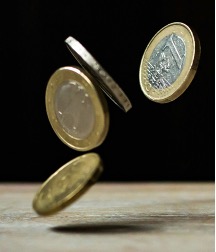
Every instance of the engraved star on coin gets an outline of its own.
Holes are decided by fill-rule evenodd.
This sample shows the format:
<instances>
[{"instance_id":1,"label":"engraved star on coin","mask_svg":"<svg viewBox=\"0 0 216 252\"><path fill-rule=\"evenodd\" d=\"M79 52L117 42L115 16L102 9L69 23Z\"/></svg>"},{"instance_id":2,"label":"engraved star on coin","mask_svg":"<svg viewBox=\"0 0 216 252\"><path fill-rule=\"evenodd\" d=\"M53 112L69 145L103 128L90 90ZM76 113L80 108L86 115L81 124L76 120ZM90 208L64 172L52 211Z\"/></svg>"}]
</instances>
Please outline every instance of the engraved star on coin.
<instances>
[{"instance_id":1,"label":"engraved star on coin","mask_svg":"<svg viewBox=\"0 0 216 252\"><path fill-rule=\"evenodd\" d=\"M179 22L174 22L165 26L156 33L147 46L142 57L139 72L139 78L141 89L146 97L155 102L162 103L170 102L176 99L187 89L194 77L197 70L201 51L200 42L196 33L190 27L183 23Z\"/></svg>"},{"instance_id":2,"label":"engraved star on coin","mask_svg":"<svg viewBox=\"0 0 216 252\"><path fill-rule=\"evenodd\" d=\"M66 67L61 67L54 72L50 78L47 85L45 98L47 115L51 125L54 131L61 141L73 149L80 151L87 151L97 147L103 142L107 134L109 126L109 112L107 102L103 93L100 88L94 85L92 78L83 68L68 66Z\"/></svg>"},{"instance_id":3,"label":"engraved star on coin","mask_svg":"<svg viewBox=\"0 0 216 252\"><path fill-rule=\"evenodd\" d=\"M122 110L126 112L132 108L132 105L129 99L122 89L120 87L113 79L103 68L81 43L71 36L69 36L65 41L66 44L69 50L82 67L86 69L90 74L94 76L94 78L98 80L97 84L112 101L119 106Z\"/></svg>"},{"instance_id":4,"label":"engraved star on coin","mask_svg":"<svg viewBox=\"0 0 216 252\"><path fill-rule=\"evenodd\" d=\"M76 200L88 190L92 185L96 183L103 170L103 164L102 160L98 154L93 152L90 152L77 157L68 162L61 167L46 180L40 187L36 193L33 199L32 206L35 211L40 215L50 215L55 213L63 209L68 206Z\"/></svg>"}]
</instances>

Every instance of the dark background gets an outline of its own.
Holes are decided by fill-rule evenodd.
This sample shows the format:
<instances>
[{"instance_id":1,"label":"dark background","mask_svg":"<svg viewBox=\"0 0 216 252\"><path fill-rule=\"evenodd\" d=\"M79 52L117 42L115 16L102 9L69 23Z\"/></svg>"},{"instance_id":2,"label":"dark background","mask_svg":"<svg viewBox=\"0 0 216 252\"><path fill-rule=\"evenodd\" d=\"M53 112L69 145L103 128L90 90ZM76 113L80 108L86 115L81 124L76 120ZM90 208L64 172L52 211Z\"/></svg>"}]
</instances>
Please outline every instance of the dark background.
<instances>
[{"instance_id":1,"label":"dark background","mask_svg":"<svg viewBox=\"0 0 216 252\"><path fill-rule=\"evenodd\" d=\"M30 0L4 3L1 11L3 15L0 46L1 60L1 73L2 127L2 164L0 181L43 181L61 166L73 158L84 153L71 149L60 141L52 129L47 117L45 109L45 91L48 80L52 73L60 67L70 65L79 66L66 47L63 41L70 35L81 42L121 87L131 100L133 107L129 112L125 113L120 109L107 97L110 115L110 126L108 134L102 145L94 149L101 157L104 163L104 171L100 179L102 181L203 181L214 180L215 166L215 108L214 104L215 94L215 10L214 1L146 1L142 0L126 1L37 1ZM177 21L183 22L195 29L200 39L202 51L198 70L189 88L175 101L165 104L154 103L146 98L142 92L139 83L139 67L143 53L148 43L157 31L169 23Z\"/></svg>"}]
</instances>

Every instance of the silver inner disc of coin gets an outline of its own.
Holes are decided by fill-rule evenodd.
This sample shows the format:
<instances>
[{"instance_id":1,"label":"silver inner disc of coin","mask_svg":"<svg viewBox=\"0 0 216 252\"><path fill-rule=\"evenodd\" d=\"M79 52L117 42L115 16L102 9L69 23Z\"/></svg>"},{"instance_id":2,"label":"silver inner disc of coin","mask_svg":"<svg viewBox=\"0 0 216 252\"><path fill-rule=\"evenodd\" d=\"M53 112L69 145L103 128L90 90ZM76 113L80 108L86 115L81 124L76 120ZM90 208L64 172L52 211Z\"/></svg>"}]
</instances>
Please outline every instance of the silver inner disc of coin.
<instances>
[{"instance_id":1,"label":"silver inner disc of coin","mask_svg":"<svg viewBox=\"0 0 216 252\"><path fill-rule=\"evenodd\" d=\"M186 54L186 47L184 42L182 38L173 33L172 34L163 38L157 45L153 51L150 57L148 64L148 78L153 87L157 89L162 89L167 87L173 84L176 80L180 74L183 68L185 60Z\"/></svg>"},{"instance_id":2,"label":"silver inner disc of coin","mask_svg":"<svg viewBox=\"0 0 216 252\"><path fill-rule=\"evenodd\" d=\"M56 91L54 102L56 116L59 122L62 126L65 131L72 136L79 139L84 139L89 136L92 131L94 127L95 119L95 111L91 99L85 89L83 85L82 85L76 81L68 81L61 84Z\"/></svg>"}]
</instances>

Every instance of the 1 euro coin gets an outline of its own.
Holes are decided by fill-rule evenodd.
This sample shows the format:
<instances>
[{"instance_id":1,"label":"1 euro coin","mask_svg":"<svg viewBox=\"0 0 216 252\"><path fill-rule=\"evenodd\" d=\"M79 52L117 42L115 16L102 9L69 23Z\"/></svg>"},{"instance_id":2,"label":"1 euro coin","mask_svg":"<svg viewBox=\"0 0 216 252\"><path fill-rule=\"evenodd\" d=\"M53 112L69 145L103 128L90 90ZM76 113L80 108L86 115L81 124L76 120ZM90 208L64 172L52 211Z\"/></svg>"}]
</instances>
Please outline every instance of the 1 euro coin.
<instances>
[{"instance_id":1,"label":"1 euro coin","mask_svg":"<svg viewBox=\"0 0 216 252\"><path fill-rule=\"evenodd\" d=\"M183 23L179 22L175 22L167 25L158 31L151 40L147 46L142 57L139 72L139 78L141 89L146 97L155 102L162 103L171 102L177 98L187 89L194 77L197 70L200 57L201 49L199 39L195 32L190 27Z\"/></svg>"}]
</instances>

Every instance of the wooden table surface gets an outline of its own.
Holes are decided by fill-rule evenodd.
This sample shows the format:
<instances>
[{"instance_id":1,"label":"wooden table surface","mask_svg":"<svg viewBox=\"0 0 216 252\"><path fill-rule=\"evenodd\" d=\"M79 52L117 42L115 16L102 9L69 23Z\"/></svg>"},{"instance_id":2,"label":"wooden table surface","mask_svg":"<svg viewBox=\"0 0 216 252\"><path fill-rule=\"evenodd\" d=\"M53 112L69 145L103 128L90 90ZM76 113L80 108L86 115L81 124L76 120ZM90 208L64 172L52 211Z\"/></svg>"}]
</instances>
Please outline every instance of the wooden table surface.
<instances>
[{"instance_id":1,"label":"wooden table surface","mask_svg":"<svg viewBox=\"0 0 216 252\"><path fill-rule=\"evenodd\" d=\"M68 207L53 215L45 217L37 215L32 208L32 200L40 184L22 184L16 183L0 184L0 252L39 252L56 252L61 251L66 252L71 251L86 252L131 252L153 252L157 251L172 252L215 252L215 221L214 217L215 201L215 190L214 183L147 183L143 182L137 183L105 183L101 182L96 184L80 198Z\"/></svg>"}]
</instances>

